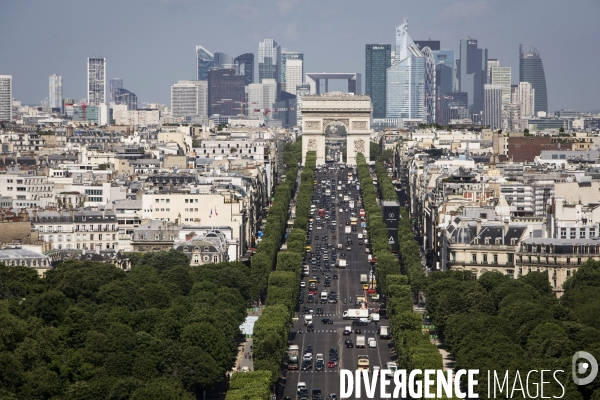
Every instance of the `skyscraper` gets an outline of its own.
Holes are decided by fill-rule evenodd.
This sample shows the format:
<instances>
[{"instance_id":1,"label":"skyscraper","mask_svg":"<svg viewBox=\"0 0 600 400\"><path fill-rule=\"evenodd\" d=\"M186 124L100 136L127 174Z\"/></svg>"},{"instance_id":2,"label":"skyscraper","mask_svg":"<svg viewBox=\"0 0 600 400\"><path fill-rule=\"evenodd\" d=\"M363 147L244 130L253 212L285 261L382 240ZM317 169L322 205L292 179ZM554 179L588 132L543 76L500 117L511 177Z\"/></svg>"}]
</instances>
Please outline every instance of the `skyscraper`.
<instances>
[{"instance_id":1,"label":"skyscraper","mask_svg":"<svg viewBox=\"0 0 600 400\"><path fill-rule=\"evenodd\" d=\"M386 118L386 71L391 65L391 44L367 44L365 55L365 94L371 97L372 113L372 118Z\"/></svg>"},{"instance_id":2,"label":"skyscraper","mask_svg":"<svg viewBox=\"0 0 600 400\"><path fill-rule=\"evenodd\" d=\"M442 123L443 115L443 110L445 106L444 98L454 92L454 60L455 56L453 50L433 50L433 54L435 65L435 81L436 119L436 123Z\"/></svg>"},{"instance_id":3,"label":"skyscraper","mask_svg":"<svg viewBox=\"0 0 600 400\"><path fill-rule=\"evenodd\" d=\"M196 47L197 71L197 80L208 80L208 72L214 65L214 55L202 46L198 45Z\"/></svg>"},{"instance_id":4,"label":"skyscraper","mask_svg":"<svg viewBox=\"0 0 600 400\"><path fill-rule=\"evenodd\" d=\"M49 107L54 108L62 108L62 100L63 96L62 83L62 76L54 74L49 77Z\"/></svg>"},{"instance_id":5,"label":"skyscraper","mask_svg":"<svg viewBox=\"0 0 600 400\"><path fill-rule=\"evenodd\" d=\"M116 90L114 97L114 102L118 104L126 104L128 110L137 110L137 96L133 93L125 89L121 88Z\"/></svg>"},{"instance_id":6,"label":"skyscraper","mask_svg":"<svg viewBox=\"0 0 600 400\"><path fill-rule=\"evenodd\" d=\"M171 104L172 114L174 118L182 118L198 116L208 118L208 82L205 80L181 80L171 87Z\"/></svg>"},{"instance_id":7,"label":"skyscraper","mask_svg":"<svg viewBox=\"0 0 600 400\"><path fill-rule=\"evenodd\" d=\"M105 103L106 101L106 65L105 58L88 58L88 72L87 76L88 80L88 104Z\"/></svg>"},{"instance_id":8,"label":"skyscraper","mask_svg":"<svg viewBox=\"0 0 600 400\"><path fill-rule=\"evenodd\" d=\"M278 82L280 82L280 76L279 76L281 65L281 47L272 39L265 39L261 42L259 42L258 61L259 71L259 83L262 83L262 79L274 79Z\"/></svg>"},{"instance_id":9,"label":"skyscraper","mask_svg":"<svg viewBox=\"0 0 600 400\"><path fill-rule=\"evenodd\" d=\"M208 110L209 116L216 114L227 116L236 116L245 113L246 100L245 91L245 77L240 75L236 75L234 69L223 69L213 68L209 70L208 79Z\"/></svg>"},{"instance_id":10,"label":"skyscraper","mask_svg":"<svg viewBox=\"0 0 600 400\"><path fill-rule=\"evenodd\" d=\"M233 57L225 53L221 52L215 52L214 55L214 67L223 69L227 68L228 69L234 68L234 62Z\"/></svg>"},{"instance_id":11,"label":"skyscraper","mask_svg":"<svg viewBox=\"0 0 600 400\"><path fill-rule=\"evenodd\" d=\"M484 85L487 81L487 49L479 49L477 39L467 38L460 41L460 59L457 65L457 77L459 81L459 91L468 93L469 111L470 114L479 114L483 109L483 95Z\"/></svg>"},{"instance_id":12,"label":"skyscraper","mask_svg":"<svg viewBox=\"0 0 600 400\"><path fill-rule=\"evenodd\" d=\"M119 78L111 78L110 81L110 100L111 102L115 102L115 96L118 90L123 88L123 79Z\"/></svg>"},{"instance_id":13,"label":"skyscraper","mask_svg":"<svg viewBox=\"0 0 600 400\"><path fill-rule=\"evenodd\" d=\"M530 117L534 115L535 105L535 90L529 82L520 82L518 86L517 93L518 103L520 107L520 114L522 118Z\"/></svg>"},{"instance_id":14,"label":"skyscraper","mask_svg":"<svg viewBox=\"0 0 600 400\"><path fill-rule=\"evenodd\" d=\"M237 75L241 75L245 76L245 85L248 85L254 82L254 53L246 53L239 56L234 59L234 64L235 70Z\"/></svg>"},{"instance_id":15,"label":"skyscraper","mask_svg":"<svg viewBox=\"0 0 600 400\"><path fill-rule=\"evenodd\" d=\"M290 59L286 60L286 72L285 91L291 94L296 95L296 90L297 86L302 85L303 81L303 60L298 58L294 59Z\"/></svg>"},{"instance_id":16,"label":"skyscraper","mask_svg":"<svg viewBox=\"0 0 600 400\"><path fill-rule=\"evenodd\" d=\"M264 79L262 83L256 83L248 85L245 89L247 97L247 115L253 117L262 117L262 110L267 109L272 109L276 100L277 90L277 82L273 79Z\"/></svg>"},{"instance_id":17,"label":"skyscraper","mask_svg":"<svg viewBox=\"0 0 600 400\"><path fill-rule=\"evenodd\" d=\"M544 69L540 55L536 48L530 45L522 44L520 46L520 65L519 82L529 82L535 91L535 105L534 112L536 115L538 111L548 112L547 90Z\"/></svg>"},{"instance_id":18,"label":"skyscraper","mask_svg":"<svg viewBox=\"0 0 600 400\"><path fill-rule=\"evenodd\" d=\"M303 53L293 51L289 51L286 49L281 49L281 59L279 75L280 90L295 94L296 90L296 84L302 84L304 74L303 65ZM293 64L297 67L299 65L301 66L300 77L300 82L298 83L297 69L294 72L296 75L292 79L296 82L288 86L287 84L288 80L288 66L287 64L288 60L297 60L301 63L296 62Z\"/></svg>"},{"instance_id":19,"label":"skyscraper","mask_svg":"<svg viewBox=\"0 0 600 400\"><path fill-rule=\"evenodd\" d=\"M496 66L492 66L490 73L490 78L491 84L496 85L500 85L502 88L502 104L510 104L511 96L511 67Z\"/></svg>"},{"instance_id":20,"label":"skyscraper","mask_svg":"<svg viewBox=\"0 0 600 400\"><path fill-rule=\"evenodd\" d=\"M439 40L434 40L428 39L430 40L415 40L414 42L417 47L421 50L425 48L425 47L429 47L432 51L436 51L440 50L441 46L441 44Z\"/></svg>"},{"instance_id":21,"label":"skyscraper","mask_svg":"<svg viewBox=\"0 0 600 400\"><path fill-rule=\"evenodd\" d=\"M492 130L500 129L502 126L502 93L503 89L501 85L485 84L484 87L484 98L483 121L483 125L489 126Z\"/></svg>"},{"instance_id":22,"label":"skyscraper","mask_svg":"<svg viewBox=\"0 0 600 400\"><path fill-rule=\"evenodd\" d=\"M12 121L12 75L0 75L0 121Z\"/></svg>"},{"instance_id":23,"label":"skyscraper","mask_svg":"<svg viewBox=\"0 0 600 400\"><path fill-rule=\"evenodd\" d=\"M487 82L485 83L491 84L491 68L494 67L499 67L500 65L500 61L497 59L488 59L487 62Z\"/></svg>"},{"instance_id":24,"label":"skyscraper","mask_svg":"<svg viewBox=\"0 0 600 400\"><path fill-rule=\"evenodd\" d=\"M405 19L403 24L399 25L396 29L395 62L386 72L386 118L395 118L426 119L425 98L425 58L421 52L408 35L408 21Z\"/></svg>"}]
</instances>

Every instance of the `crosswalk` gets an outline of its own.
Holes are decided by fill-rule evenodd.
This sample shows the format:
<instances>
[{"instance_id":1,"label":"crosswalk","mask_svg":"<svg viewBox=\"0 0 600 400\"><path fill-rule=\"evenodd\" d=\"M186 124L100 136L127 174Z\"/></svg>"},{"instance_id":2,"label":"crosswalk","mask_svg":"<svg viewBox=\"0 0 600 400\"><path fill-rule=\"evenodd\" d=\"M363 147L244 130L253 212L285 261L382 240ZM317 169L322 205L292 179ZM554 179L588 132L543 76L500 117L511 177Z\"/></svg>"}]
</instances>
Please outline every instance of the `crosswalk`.
<instances>
[{"instance_id":1,"label":"crosswalk","mask_svg":"<svg viewBox=\"0 0 600 400\"><path fill-rule=\"evenodd\" d=\"M294 370L288 370L288 373L300 372L301 373L334 373L339 372L337 367L329 369L326 369L322 371L306 370L308 371Z\"/></svg>"},{"instance_id":2,"label":"crosswalk","mask_svg":"<svg viewBox=\"0 0 600 400\"><path fill-rule=\"evenodd\" d=\"M339 328L341 329L316 329L312 332L305 332L308 333L338 333L343 329ZM378 331L376 330L362 330L362 333L360 334L378 334Z\"/></svg>"}]
</instances>

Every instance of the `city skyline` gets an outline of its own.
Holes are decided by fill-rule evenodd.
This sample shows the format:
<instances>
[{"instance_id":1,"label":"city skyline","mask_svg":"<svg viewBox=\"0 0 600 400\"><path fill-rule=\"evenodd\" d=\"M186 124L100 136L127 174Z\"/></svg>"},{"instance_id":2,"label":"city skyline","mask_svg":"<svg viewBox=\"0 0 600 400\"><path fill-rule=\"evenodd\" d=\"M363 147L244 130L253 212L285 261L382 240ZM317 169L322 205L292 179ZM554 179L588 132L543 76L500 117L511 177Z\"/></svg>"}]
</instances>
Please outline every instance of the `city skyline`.
<instances>
[{"instance_id":1,"label":"city skyline","mask_svg":"<svg viewBox=\"0 0 600 400\"><path fill-rule=\"evenodd\" d=\"M241 2L207 3L190 0L155 0L140 10L136 19L163 18L166 26L149 30L140 24L139 38L145 37L147 42L128 47L129 39L119 41L117 33L108 32L109 40L90 39L82 40L55 31L52 35L58 42L69 37L70 45L57 57L50 38L34 36L27 32L16 34L15 24L27 18L41 22L51 14L62 20L60 1L51 6L35 1L34 12L18 3L4 5L0 18L2 36L12 38L3 44L6 56L0 62L0 74L13 75L13 97L28 104L37 104L47 96L47 78L54 73L63 76L63 91L65 97L84 98L86 94L81 89L85 77L82 71L86 58L97 56L107 59L107 77L122 76L142 102L150 101L168 104L171 83L181 79L196 79L191 61L194 57L194 47L199 44L212 51L224 50L229 54L257 53L257 43L266 38L272 38L281 46L306 54L305 72L324 71L339 72L349 70L364 71L364 45L375 43L390 43L389 32L407 16L411 22L411 36L422 41L430 37L441 41L441 48L454 50L458 60L460 39L470 35L478 39L480 47L488 49L490 58L499 59L502 65L512 68L512 84L518 84L519 44L529 43L539 50L543 60L548 90L549 111L570 108L586 111L598 109L599 96L593 89L598 79L593 70L597 55L583 50L583 46L599 36L585 21L600 11L600 5L591 1L582 1L575 10L557 1L550 1L542 11L529 2L503 7L489 1L432 2L432 8L411 4L402 8L390 2L380 2L375 8L358 10L350 4L348 10L336 11L346 18L327 20L335 14L333 5L323 5L321 15L305 19L309 14L300 1L269 1L259 4ZM183 24L198 10L223 13L230 22L229 33L209 38L193 24ZM154 63L143 68L131 61L158 43L162 54ZM582 29L576 32L551 33L553 26L577 15ZM524 22L533 11L546 22L539 26ZM41 52L27 54L19 49L32 44L34 39ZM378 22L375 27L353 23L376 17ZM273 21L269 24L257 24L256 19L263 14ZM184 31L174 34L165 27L176 23ZM514 28L507 30L503 25L507 17L512 19ZM35 62L36 57L51 58L48 63ZM133 5L123 5L123 18ZM346 20L353 25L352 31L343 28ZM577 71L572 71L574 57L578 57ZM104 11L99 11L92 19L103 18Z\"/></svg>"}]
</instances>

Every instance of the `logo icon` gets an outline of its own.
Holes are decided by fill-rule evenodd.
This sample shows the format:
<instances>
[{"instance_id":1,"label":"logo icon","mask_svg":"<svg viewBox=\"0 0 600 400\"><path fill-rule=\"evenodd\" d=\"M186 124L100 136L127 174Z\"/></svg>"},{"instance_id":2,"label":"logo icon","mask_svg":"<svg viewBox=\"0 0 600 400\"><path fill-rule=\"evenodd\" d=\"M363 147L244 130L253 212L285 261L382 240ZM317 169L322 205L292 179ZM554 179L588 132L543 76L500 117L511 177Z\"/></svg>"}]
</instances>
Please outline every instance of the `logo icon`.
<instances>
[{"instance_id":1,"label":"logo icon","mask_svg":"<svg viewBox=\"0 0 600 400\"><path fill-rule=\"evenodd\" d=\"M598 365L597 361L590 353L583 351L579 351L574 354L572 361L572 374L574 382L578 385L586 385L592 382L596 377L598 373ZM582 375L589 372L589 375L580 379L578 375ZM578 362L579 359L584 359L585 361Z\"/></svg>"},{"instance_id":2,"label":"logo icon","mask_svg":"<svg viewBox=\"0 0 600 400\"><path fill-rule=\"evenodd\" d=\"M388 216L391 220L392 219L395 217L395 214L393 213L389 213Z\"/></svg>"}]
</instances>

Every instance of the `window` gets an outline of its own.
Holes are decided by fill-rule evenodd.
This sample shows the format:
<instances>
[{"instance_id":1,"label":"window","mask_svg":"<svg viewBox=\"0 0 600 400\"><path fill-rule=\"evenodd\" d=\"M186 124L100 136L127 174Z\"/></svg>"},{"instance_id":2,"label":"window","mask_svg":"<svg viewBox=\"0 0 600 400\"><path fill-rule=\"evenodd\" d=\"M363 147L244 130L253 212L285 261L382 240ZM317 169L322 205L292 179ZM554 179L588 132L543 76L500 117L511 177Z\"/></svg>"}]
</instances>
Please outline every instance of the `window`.
<instances>
[{"instance_id":1,"label":"window","mask_svg":"<svg viewBox=\"0 0 600 400\"><path fill-rule=\"evenodd\" d=\"M487 263L488 261L488 255L489 254L485 253L483 255L483 263Z\"/></svg>"},{"instance_id":2,"label":"window","mask_svg":"<svg viewBox=\"0 0 600 400\"><path fill-rule=\"evenodd\" d=\"M156 199L155 202L156 203L158 204L160 201L159 199Z\"/></svg>"},{"instance_id":3,"label":"window","mask_svg":"<svg viewBox=\"0 0 600 400\"><path fill-rule=\"evenodd\" d=\"M570 258L566 258L566 264L570 264Z\"/></svg>"},{"instance_id":4,"label":"window","mask_svg":"<svg viewBox=\"0 0 600 400\"><path fill-rule=\"evenodd\" d=\"M566 271L566 276L569 277L571 276L571 271L572 270L568 269Z\"/></svg>"},{"instance_id":5,"label":"window","mask_svg":"<svg viewBox=\"0 0 600 400\"><path fill-rule=\"evenodd\" d=\"M580 233L579 237L583 239L584 237L585 239L585 228L580 228L579 231L579 235Z\"/></svg>"},{"instance_id":6,"label":"window","mask_svg":"<svg viewBox=\"0 0 600 400\"><path fill-rule=\"evenodd\" d=\"M566 228L561 228L561 238L565 239L567 237Z\"/></svg>"},{"instance_id":7,"label":"window","mask_svg":"<svg viewBox=\"0 0 600 400\"><path fill-rule=\"evenodd\" d=\"M493 260L494 264L497 264L498 262L498 255L496 254L493 255Z\"/></svg>"},{"instance_id":8,"label":"window","mask_svg":"<svg viewBox=\"0 0 600 400\"><path fill-rule=\"evenodd\" d=\"M576 237L576 228L571 228L570 231L570 237L571 239L575 239Z\"/></svg>"},{"instance_id":9,"label":"window","mask_svg":"<svg viewBox=\"0 0 600 400\"><path fill-rule=\"evenodd\" d=\"M477 255L476 253L472 253L472 262L476 263L477 261Z\"/></svg>"},{"instance_id":10,"label":"window","mask_svg":"<svg viewBox=\"0 0 600 400\"><path fill-rule=\"evenodd\" d=\"M451 251L451 262L456 262L456 253L455 251Z\"/></svg>"}]
</instances>

